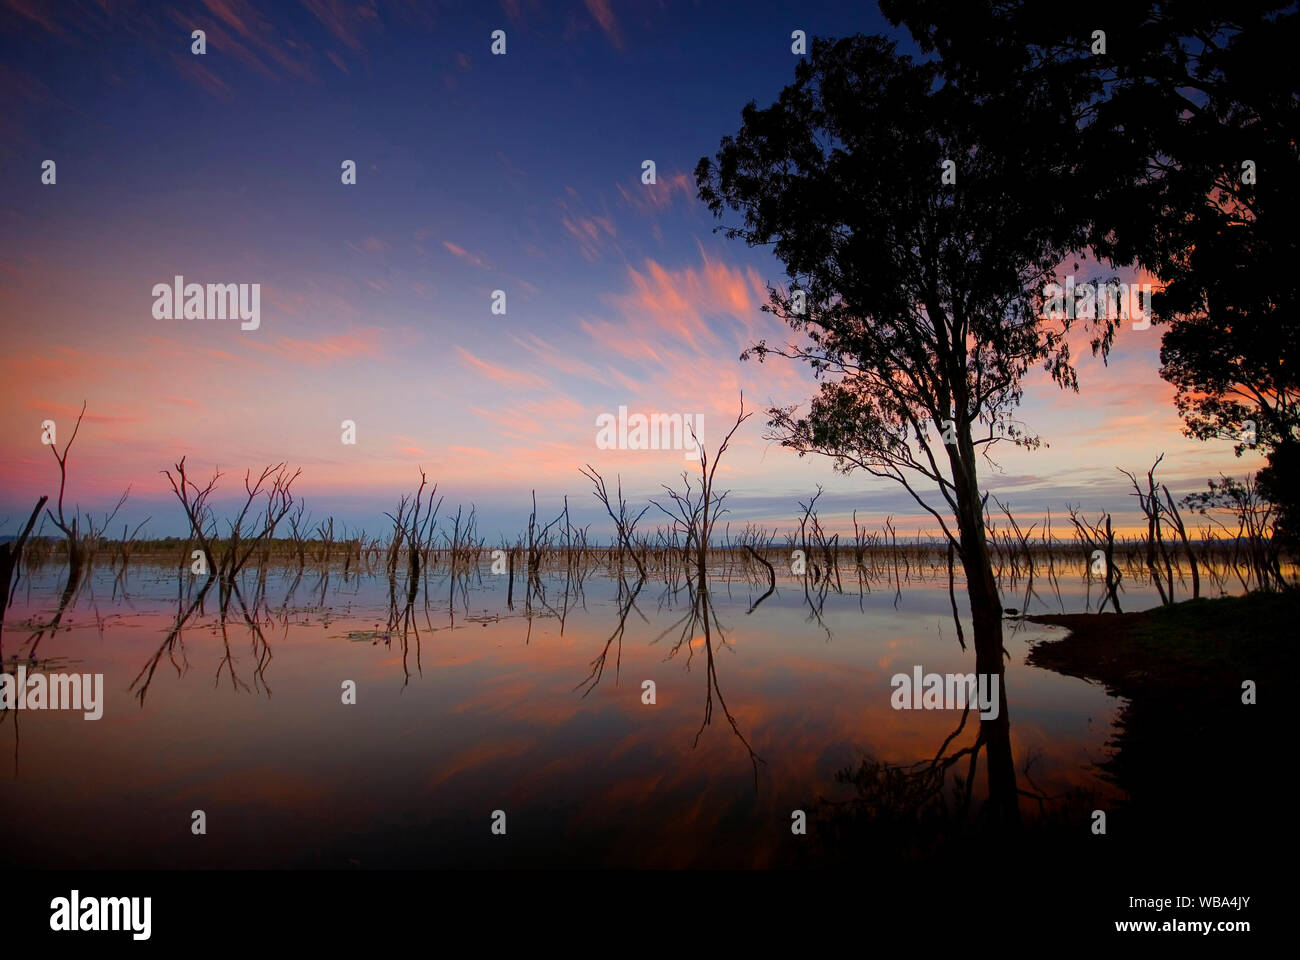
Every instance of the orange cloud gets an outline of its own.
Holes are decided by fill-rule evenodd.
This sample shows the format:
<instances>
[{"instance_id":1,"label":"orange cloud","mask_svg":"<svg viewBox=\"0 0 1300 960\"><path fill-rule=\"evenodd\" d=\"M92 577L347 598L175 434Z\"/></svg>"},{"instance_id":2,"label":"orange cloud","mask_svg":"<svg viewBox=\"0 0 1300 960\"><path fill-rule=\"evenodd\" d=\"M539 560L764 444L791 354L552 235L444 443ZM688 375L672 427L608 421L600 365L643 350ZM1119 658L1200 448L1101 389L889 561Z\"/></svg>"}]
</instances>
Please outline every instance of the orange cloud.
<instances>
[{"instance_id":1,"label":"orange cloud","mask_svg":"<svg viewBox=\"0 0 1300 960\"><path fill-rule=\"evenodd\" d=\"M703 346L716 344L719 339L705 320L722 314L731 316L750 330L766 294L762 281L752 268L736 269L712 262L702 253L703 267L670 271L653 260L646 260L644 271L628 267L631 291L606 297L607 302L632 318L644 318L651 321L653 331L661 340L663 334L685 342L697 350Z\"/></svg>"}]
</instances>

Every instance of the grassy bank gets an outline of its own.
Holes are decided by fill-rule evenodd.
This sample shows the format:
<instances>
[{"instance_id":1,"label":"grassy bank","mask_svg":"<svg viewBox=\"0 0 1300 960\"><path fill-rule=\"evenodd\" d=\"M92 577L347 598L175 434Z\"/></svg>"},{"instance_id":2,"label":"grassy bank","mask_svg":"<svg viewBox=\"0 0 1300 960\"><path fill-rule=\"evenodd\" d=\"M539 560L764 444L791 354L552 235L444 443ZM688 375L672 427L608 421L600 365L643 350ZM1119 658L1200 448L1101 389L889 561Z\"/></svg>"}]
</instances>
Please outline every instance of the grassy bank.
<instances>
[{"instance_id":1,"label":"grassy bank","mask_svg":"<svg viewBox=\"0 0 1300 960\"><path fill-rule=\"evenodd\" d=\"M1258 684L1273 671L1289 669L1296 661L1296 639L1300 632L1300 592L1255 593L1244 596L1193 600L1136 613L1048 615L1026 617L1033 622L1064 627L1070 632L1065 638L1039 643L1029 652L1029 664L1102 683L1121 696L1137 696L1148 690L1173 686L1199 688L1208 695L1234 680L1236 693L1240 694L1240 680L1253 679Z\"/></svg>"},{"instance_id":2,"label":"grassy bank","mask_svg":"<svg viewBox=\"0 0 1300 960\"><path fill-rule=\"evenodd\" d=\"M1138 613L1029 617L1034 622L1064 627L1070 632L1064 638L1041 641L1028 654L1028 664L1103 684L1110 692L1123 698L1106 756L1095 760L1099 769L1128 792L1129 802L1108 813L1108 835L1129 839L1162 860L1227 865L1246 863L1251 853L1273 848L1280 840L1278 829L1290 829L1291 818L1284 813L1279 778L1287 766L1293 670L1300 631L1300 591L1189 601ZM1257 703L1243 704L1243 682L1255 681Z\"/></svg>"}]
</instances>

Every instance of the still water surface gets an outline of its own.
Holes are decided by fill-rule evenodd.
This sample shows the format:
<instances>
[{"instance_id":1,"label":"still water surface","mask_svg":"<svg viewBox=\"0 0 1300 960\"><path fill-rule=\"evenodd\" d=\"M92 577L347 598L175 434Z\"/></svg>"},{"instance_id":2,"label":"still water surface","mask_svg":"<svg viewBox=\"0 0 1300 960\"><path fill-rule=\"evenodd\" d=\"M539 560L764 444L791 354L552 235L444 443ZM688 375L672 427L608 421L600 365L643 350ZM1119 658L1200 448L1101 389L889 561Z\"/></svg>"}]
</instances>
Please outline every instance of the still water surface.
<instances>
[{"instance_id":1,"label":"still water surface","mask_svg":"<svg viewBox=\"0 0 1300 960\"><path fill-rule=\"evenodd\" d=\"M748 614L767 586L720 579L710 584L716 627L681 638L688 594L647 582L616 636L627 593L613 577L594 576L576 590L561 574L543 579L547 602L507 606L504 577L478 576L455 600L445 577L430 577L403 645L401 631L388 631L388 582L378 577L305 574L286 603L295 574L268 576L258 635L233 605L222 631L215 592L158 661L141 699L142 681L182 609L175 572L145 565L130 570L123 585L100 569L38 650L42 670L104 674L104 717L88 722L75 712L8 711L0 722L0 809L9 825L3 860L29 867L190 868L500 866L755 867L791 864L798 854L790 812L847 794L834 775L868 757L900 764L931 759L960 720L960 711L895 711L890 676L902 671L970 673L975 659L956 639L944 572L894 585L881 580L827 595L818 622L793 578ZM1081 787L1105 798L1119 792L1099 774L1119 702L1097 685L1024 665L1029 645L1059 630L1008 619L1006 680L1015 763L1048 796ZM3 631L6 667L57 606L62 571L49 567L20 589ZM1086 588L1081 567L1060 575L1060 595L1040 585L1031 612L1084 612ZM1142 609L1155 601L1130 584L1124 609ZM506 811L507 836L489 832L495 810ZM190 833L194 810L206 813L207 835ZM356 682L356 705L341 703L346 680ZM656 704L641 702L645 679L656 684ZM955 744L974 740L974 718Z\"/></svg>"}]
</instances>

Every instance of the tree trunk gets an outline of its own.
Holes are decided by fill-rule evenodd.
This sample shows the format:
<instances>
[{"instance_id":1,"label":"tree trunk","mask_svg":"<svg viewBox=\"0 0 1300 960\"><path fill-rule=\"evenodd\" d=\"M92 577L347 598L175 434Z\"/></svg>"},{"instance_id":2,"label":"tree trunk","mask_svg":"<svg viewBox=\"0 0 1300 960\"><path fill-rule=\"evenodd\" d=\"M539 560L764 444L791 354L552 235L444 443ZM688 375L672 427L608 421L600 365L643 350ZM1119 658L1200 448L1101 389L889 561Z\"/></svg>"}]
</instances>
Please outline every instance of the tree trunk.
<instances>
[{"instance_id":1,"label":"tree trunk","mask_svg":"<svg viewBox=\"0 0 1300 960\"><path fill-rule=\"evenodd\" d=\"M984 742L988 771L988 809L992 823L1009 828L1019 827L1019 795L1009 736L1010 728L1003 656L1002 605L986 539L983 510L975 467L975 455L968 431L964 431L959 441L963 449L960 456L952 456L956 484L957 516L962 557L972 617L977 674L998 677L998 710L996 718L981 720L981 736Z\"/></svg>"}]
</instances>

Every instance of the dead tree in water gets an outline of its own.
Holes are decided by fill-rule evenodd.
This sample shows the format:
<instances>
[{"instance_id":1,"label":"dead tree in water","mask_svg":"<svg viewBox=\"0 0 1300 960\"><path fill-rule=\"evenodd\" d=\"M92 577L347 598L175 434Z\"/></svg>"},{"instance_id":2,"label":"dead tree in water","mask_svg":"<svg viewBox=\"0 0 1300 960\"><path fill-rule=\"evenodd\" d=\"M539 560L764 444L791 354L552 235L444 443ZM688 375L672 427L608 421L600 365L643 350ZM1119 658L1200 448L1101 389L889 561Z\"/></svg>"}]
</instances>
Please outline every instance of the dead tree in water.
<instances>
[{"instance_id":1,"label":"dead tree in water","mask_svg":"<svg viewBox=\"0 0 1300 960\"><path fill-rule=\"evenodd\" d=\"M1020 608L1021 614L1028 609L1031 598L1039 596L1034 589L1035 567L1033 552L1030 546L1029 540L1038 523L1031 524L1026 531L1022 529L1008 506L993 496L994 501L1007 519L1015 538L1014 544L1009 535L1007 543L1012 544L1011 553L1013 568L1013 584L1015 575L1022 562L1027 578L1025 596Z\"/></svg>"},{"instance_id":2,"label":"dead tree in water","mask_svg":"<svg viewBox=\"0 0 1300 960\"><path fill-rule=\"evenodd\" d=\"M1164 541L1161 520L1161 516L1167 509L1161 502L1154 478L1155 471L1164 456L1163 452L1153 464L1147 474L1147 491L1143 491L1134 474L1122 469L1119 470L1130 479L1141 510L1147 520L1146 563L1153 582L1158 591L1163 605L1174 603L1174 578L1172 564Z\"/></svg>"},{"instance_id":3,"label":"dead tree in water","mask_svg":"<svg viewBox=\"0 0 1300 960\"><path fill-rule=\"evenodd\" d=\"M233 521L227 521L230 532L219 558L216 553L216 524L208 502L221 475L217 470L205 488L199 488L185 473L185 457L175 465L177 475L164 471L186 513L192 534L199 542L202 552L202 569L206 568L208 579L201 590L204 595L214 581L220 585L220 606L223 616L236 586L236 578L253 554L272 540L276 529L296 505L290 488L302 470L288 474L284 463L269 466L262 471L257 482L252 482L250 470L245 477L246 502ZM260 524L246 530L244 525L254 503L263 495L266 501Z\"/></svg>"},{"instance_id":4,"label":"dead tree in water","mask_svg":"<svg viewBox=\"0 0 1300 960\"><path fill-rule=\"evenodd\" d=\"M1170 493L1167 485L1162 485L1166 504L1170 517L1182 543L1189 562L1193 588L1193 599L1198 599L1200 595L1200 580L1198 563L1186 531L1185 525Z\"/></svg>"},{"instance_id":5,"label":"dead tree in water","mask_svg":"<svg viewBox=\"0 0 1300 960\"><path fill-rule=\"evenodd\" d=\"M390 610L396 611L396 580L398 559L407 533L407 525L406 513L410 497L404 493L400 498L396 514L384 513L394 524L393 533L386 552L386 561L385 568L389 585L390 603Z\"/></svg>"},{"instance_id":6,"label":"dead tree in water","mask_svg":"<svg viewBox=\"0 0 1300 960\"><path fill-rule=\"evenodd\" d=\"M290 488L301 472L301 469L288 476L284 462L264 468L256 482L251 482L251 471L247 471L245 479L246 502L233 523L229 523L230 531L228 546L222 559L220 580L221 592L221 607L223 614L236 587L236 578L249 559L258 548L267 544L273 539L276 528L293 509L295 501ZM251 537L244 534L243 523L254 502L264 493L266 500L260 528L256 524L250 529ZM271 481L270 489L263 489L267 480Z\"/></svg>"},{"instance_id":7,"label":"dead tree in water","mask_svg":"<svg viewBox=\"0 0 1300 960\"><path fill-rule=\"evenodd\" d=\"M10 594L14 574L20 563L24 546L41 511L48 499L48 496L41 496L26 524L14 541L0 545L0 641L3 635L3 620L10 601ZM3 646L0 646L0 659L2 659Z\"/></svg>"},{"instance_id":8,"label":"dead tree in water","mask_svg":"<svg viewBox=\"0 0 1300 960\"><path fill-rule=\"evenodd\" d=\"M692 744L696 746L706 727L711 723L715 696L732 731L745 747L750 757L756 790L758 783L758 764L764 762L745 737L724 699L718 680L714 644L714 629L717 643L725 646L726 640L713 608L707 580L707 555L710 537L728 491L716 492L714 486L716 470L736 431L751 414L744 411L742 393L738 418L720 444L712 460L700 439L691 432L700 456L700 482L698 487L693 486L689 475L683 472L684 491L678 492L666 486L672 509L654 500L650 502L672 520L674 538L679 527L686 533L682 552L687 570L686 585L690 595L690 609L667 633L680 626L681 634L669 654L670 658L685 646L688 658L694 656L698 630L703 633L703 651L706 658L706 697L703 721Z\"/></svg>"},{"instance_id":9,"label":"dead tree in water","mask_svg":"<svg viewBox=\"0 0 1300 960\"><path fill-rule=\"evenodd\" d=\"M46 513L64 535L67 544L68 556L68 584L64 593L70 595L79 581L82 569L83 555L78 526L78 513L75 511L70 521L65 517L63 503L66 486L67 472L67 460L70 449L75 439L86 410L86 401L83 406L68 440L61 455L56 444L49 445L59 467L60 475L59 495L56 504L57 516L47 509Z\"/></svg>"},{"instance_id":10,"label":"dead tree in water","mask_svg":"<svg viewBox=\"0 0 1300 960\"><path fill-rule=\"evenodd\" d=\"M634 517L630 517L630 510L621 492L621 477L616 478L617 485L618 513L613 511L605 482L599 473L588 464L585 469L580 468L580 472L594 483L596 496L605 507L608 514L614 523L619 542L618 561L621 570L624 550L630 555L637 568L640 578L644 580L646 573L642 562L638 557L633 545L633 538L636 525L650 508L648 505Z\"/></svg>"},{"instance_id":11,"label":"dead tree in water","mask_svg":"<svg viewBox=\"0 0 1300 960\"><path fill-rule=\"evenodd\" d=\"M798 501L803 513L799 520L799 534L800 552L803 558L803 576L804 599L812 617L829 633L822 618L825 600L832 585L834 575L836 592L840 592L837 558L838 546L838 534L829 539L820 524L815 505L825 490L818 484L815 494L807 504ZM815 547L820 550L825 567L824 572L813 557ZM808 574L809 566L812 570L811 579ZM810 580L815 596L810 590Z\"/></svg>"},{"instance_id":12,"label":"dead tree in water","mask_svg":"<svg viewBox=\"0 0 1300 960\"><path fill-rule=\"evenodd\" d=\"M1209 480L1207 491L1191 494L1183 498L1183 505L1200 513L1223 532L1232 551L1228 566L1241 583L1243 591L1250 591L1253 580L1255 589L1269 590L1285 588L1287 582L1281 568L1278 539L1273 535L1276 521L1275 507L1263 497L1257 485L1255 475L1247 475L1240 481L1220 474L1219 480ZM1213 515L1219 512L1227 512L1237 523L1235 531ZM1245 577L1240 570L1244 564L1246 571Z\"/></svg>"},{"instance_id":13,"label":"dead tree in water","mask_svg":"<svg viewBox=\"0 0 1300 960\"><path fill-rule=\"evenodd\" d=\"M1104 530L1101 520L1094 524L1086 520L1078 511L1078 507L1069 507L1069 517L1079 537L1085 552L1085 575L1091 575L1091 564L1100 559L1104 561L1106 594L1097 609L1099 614L1109 601L1116 613L1121 613L1117 592L1122 575L1114 560L1114 534L1109 513L1104 516Z\"/></svg>"},{"instance_id":14,"label":"dead tree in water","mask_svg":"<svg viewBox=\"0 0 1300 960\"><path fill-rule=\"evenodd\" d=\"M60 471L59 495L56 504L57 514L46 508L46 514L64 536L68 553L68 577L54 617L34 637L28 655L33 655L47 631L52 632L56 630L85 576L89 565L93 560L100 539L128 497L130 488L123 494L113 511L106 516L102 525L96 525L90 514L85 515L86 528L83 532L80 523L81 517L79 509L74 509L70 518L65 514L64 505L67 477L67 463L71 447L76 438L86 410L84 403L62 454L54 443L50 445Z\"/></svg>"},{"instance_id":15,"label":"dead tree in water","mask_svg":"<svg viewBox=\"0 0 1300 960\"><path fill-rule=\"evenodd\" d=\"M297 559L297 568L300 573L305 568L306 562L307 532L306 528L310 518L304 518L305 504L300 501L296 510L287 517L294 548L294 553Z\"/></svg>"},{"instance_id":16,"label":"dead tree in water","mask_svg":"<svg viewBox=\"0 0 1300 960\"><path fill-rule=\"evenodd\" d=\"M767 569L769 579L769 583L767 591L751 603L746 613L751 614L765 600L774 593L776 585L774 567L748 543L744 543L744 549Z\"/></svg>"},{"instance_id":17,"label":"dead tree in water","mask_svg":"<svg viewBox=\"0 0 1300 960\"><path fill-rule=\"evenodd\" d=\"M722 513L722 503L728 492L715 493L714 480L717 468L734 435L744 421L753 415L744 411L743 392L740 398L740 411L734 424L719 445L711 465L708 452L691 428L693 441L699 453L700 471L700 484L698 489L694 489L688 474L682 473L684 491L680 493L664 485L673 506L671 510L654 500L650 502L672 520L675 528L679 525L684 533L683 557L695 570L698 587L707 589L706 575L707 553L712 532L718 518ZM691 564L692 550L695 555Z\"/></svg>"},{"instance_id":18,"label":"dead tree in water","mask_svg":"<svg viewBox=\"0 0 1300 960\"><path fill-rule=\"evenodd\" d=\"M217 569L212 541L216 530L208 528L212 521L210 508L206 505L222 473L214 471L213 477L204 488L200 488L186 475L185 462L187 458L183 457L175 466L177 474L174 478L170 471L164 471L184 509L192 538L197 540L201 548L202 566L207 569L210 583ZM192 554L182 558L182 564L190 561Z\"/></svg>"}]
</instances>

